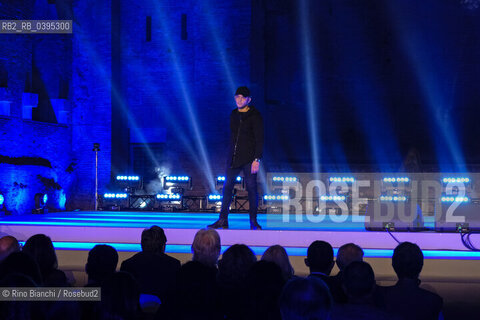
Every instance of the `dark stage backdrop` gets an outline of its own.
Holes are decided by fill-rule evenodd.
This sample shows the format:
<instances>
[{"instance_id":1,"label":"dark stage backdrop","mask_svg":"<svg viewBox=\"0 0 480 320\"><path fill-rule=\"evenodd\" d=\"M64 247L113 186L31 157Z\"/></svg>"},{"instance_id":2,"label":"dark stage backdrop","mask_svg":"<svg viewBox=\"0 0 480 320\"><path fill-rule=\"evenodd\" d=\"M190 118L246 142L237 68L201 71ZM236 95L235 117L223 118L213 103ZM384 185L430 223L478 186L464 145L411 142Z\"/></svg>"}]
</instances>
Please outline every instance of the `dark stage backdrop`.
<instances>
[{"instance_id":1,"label":"dark stage backdrop","mask_svg":"<svg viewBox=\"0 0 480 320\"><path fill-rule=\"evenodd\" d=\"M480 12L477 1L445 0L367 0L323 0L319 1L271 0L265 4L265 115L268 120L267 137L267 155L271 164L278 164L279 168L288 164L295 170L311 170L313 143L318 147L317 155L323 170L435 170L452 171L461 170L480 161L479 135L480 71ZM404 163L409 153L412 160L404 168Z\"/></svg>"}]
</instances>

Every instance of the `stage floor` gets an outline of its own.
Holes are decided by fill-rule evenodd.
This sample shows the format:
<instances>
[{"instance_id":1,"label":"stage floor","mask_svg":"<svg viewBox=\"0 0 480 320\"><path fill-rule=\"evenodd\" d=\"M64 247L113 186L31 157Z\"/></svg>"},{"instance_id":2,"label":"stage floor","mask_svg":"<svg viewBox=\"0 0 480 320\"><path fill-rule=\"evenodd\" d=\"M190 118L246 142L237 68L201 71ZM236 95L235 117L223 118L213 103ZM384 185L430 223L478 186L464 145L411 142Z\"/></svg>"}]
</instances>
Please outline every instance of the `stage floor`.
<instances>
[{"instance_id":1,"label":"stage floor","mask_svg":"<svg viewBox=\"0 0 480 320\"><path fill-rule=\"evenodd\" d=\"M409 241L417 243L424 250L425 258L460 259L480 259L480 253L470 251L463 246L460 235L455 233L440 233L432 231L412 232L393 232L391 236L388 232L373 232L365 230L362 216L344 216L336 219L344 222L335 222L333 218L327 215L320 218L321 222L312 222L303 215L302 222L297 222L294 215L288 217L289 222L285 222L283 215L259 214L258 220L265 230L249 230L248 214L231 214L229 218L230 230L219 230L223 249L235 243L243 243L249 245L257 254L261 254L270 245L279 244L285 246L290 255L304 256L310 243L316 240L326 240L336 249L347 242L354 242L364 248L366 257L390 257L398 241ZM10 234L25 242L32 234L43 233L51 237L57 249L72 250L88 250L98 243L111 244L120 251L140 251L140 236L143 229L155 225L164 228L168 239L167 252L176 253L188 253L196 231L215 221L218 217L217 213L143 212L125 211L121 212L91 211L75 211L38 215L6 216L1 219L0 234ZM433 231L433 218L425 216L425 226Z\"/></svg>"}]
</instances>

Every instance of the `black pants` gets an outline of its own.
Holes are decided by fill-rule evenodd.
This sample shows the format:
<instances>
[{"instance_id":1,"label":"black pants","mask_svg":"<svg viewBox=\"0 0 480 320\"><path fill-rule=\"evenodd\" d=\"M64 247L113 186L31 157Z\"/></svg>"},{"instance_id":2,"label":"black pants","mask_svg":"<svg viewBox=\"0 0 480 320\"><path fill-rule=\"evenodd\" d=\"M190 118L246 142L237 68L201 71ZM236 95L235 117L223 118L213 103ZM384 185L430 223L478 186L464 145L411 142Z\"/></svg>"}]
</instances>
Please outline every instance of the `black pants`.
<instances>
[{"instance_id":1,"label":"black pants","mask_svg":"<svg viewBox=\"0 0 480 320\"><path fill-rule=\"evenodd\" d=\"M244 174L245 184L248 194L249 206L249 210L250 220L255 220L257 216L258 202L257 179L257 174L251 174L251 167L252 163L249 163L241 167L235 168L227 168L226 177L223 189L223 193L222 206L220 214L220 218L224 219L228 218L230 203L231 205L233 191L236 179L240 172L243 171Z\"/></svg>"}]
</instances>

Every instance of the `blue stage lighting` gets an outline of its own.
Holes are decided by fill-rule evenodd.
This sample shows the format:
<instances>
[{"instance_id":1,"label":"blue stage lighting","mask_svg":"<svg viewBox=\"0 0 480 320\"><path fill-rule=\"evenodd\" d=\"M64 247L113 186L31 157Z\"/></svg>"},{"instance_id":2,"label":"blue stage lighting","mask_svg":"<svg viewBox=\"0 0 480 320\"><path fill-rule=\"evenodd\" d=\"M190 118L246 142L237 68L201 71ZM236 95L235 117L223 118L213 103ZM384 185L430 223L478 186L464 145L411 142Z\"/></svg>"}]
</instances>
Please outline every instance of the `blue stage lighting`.
<instances>
[{"instance_id":1,"label":"blue stage lighting","mask_svg":"<svg viewBox=\"0 0 480 320\"><path fill-rule=\"evenodd\" d=\"M225 181L226 177L224 176L217 176L217 180L216 178L217 184L220 183L226 182ZM237 183L237 184L242 182L242 177L238 176L237 177L235 183Z\"/></svg>"},{"instance_id":2,"label":"blue stage lighting","mask_svg":"<svg viewBox=\"0 0 480 320\"><path fill-rule=\"evenodd\" d=\"M139 181L140 179L140 177L138 176L132 176L122 175L118 175L117 177L116 175L116 180L121 181Z\"/></svg>"},{"instance_id":3,"label":"blue stage lighting","mask_svg":"<svg viewBox=\"0 0 480 320\"><path fill-rule=\"evenodd\" d=\"M380 201L391 202L405 202L407 201L407 197L405 196L381 196L380 199Z\"/></svg>"},{"instance_id":4,"label":"blue stage lighting","mask_svg":"<svg viewBox=\"0 0 480 320\"><path fill-rule=\"evenodd\" d=\"M215 201L221 201L223 197L222 195L215 194L211 194L208 196L208 200L211 201L217 202Z\"/></svg>"},{"instance_id":5,"label":"blue stage lighting","mask_svg":"<svg viewBox=\"0 0 480 320\"><path fill-rule=\"evenodd\" d=\"M331 182L342 182L351 183L355 182L355 178L353 177L330 177L329 180Z\"/></svg>"},{"instance_id":6,"label":"blue stage lighting","mask_svg":"<svg viewBox=\"0 0 480 320\"><path fill-rule=\"evenodd\" d=\"M190 181L190 177L186 176L166 176L165 179L165 181L169 182L182 183L188 183Z\"/></svg>"},{"instance_id":7,"label":"blue stage lighting","mask_svg":"<svg viewBox=\"0 0 480 320\"><path fill-rule=\"evenodd\" d=\"M3 195L4 194L0 194L0 206L3 206L5 199Z\"/></svg>"},{"instance_id":8,"label":"blue stage lighting","mask_svg":"<svg viewBox=\"0 0 480 320\"><path fill-rule=\"evenodd\" d=\"M383 182L394 183L408 183L410 181L408 177L384 177L383 180Z\"/></svg>"},{"instance_id":9,"label":"blue stage lighting","mask_svg":"<svg viewBox=\"0 0 480 320\"><path fill-rule=\"evenodd\" d=\"M105 193L104 196L104 198L109 199L125 199L129 196L125 193Z\"/></svg>"},{"instance_id":10,"label":"blue stage lighting","mask_svg":"<svg viewBox=\"0 0 480 320\"><path fill-rule=\"evenodd\" d=\"M447 184L448 183L463 183L465 184L470 182L470 179L467 177L446 177L442 179L443 183Z\"/></svg>"},{"instance_id":11,"label":"blue stage lighting","mask_svg":"<svg viewBox=\"0 0 480 320\"><path fill-rule=\"evenodd\" d=\"M287 201L289 200L289 196L287 195L264 195L263 199L266 201Z\"/></svg>"},{"instance_id":12,"label":"blue stage lighting","mask_svg":"<svg viewBox=\"0 0 480 320\"><path fill-rule=\"evenodd\" d=\"M320 198L321 201L345 201L347 197L339 195L334 196L330 195L331 196L323 195Z\"/></svg>"},{"instance_id":13,"label":"blue stage lighting","mask_svg":"<svg viewBox=\"0 0 480 320\"><path fill-rule=\"evenodd\" d=\"M181 195L179 194L157 194L156 198L160 201L179 201L181 199Z\"/></svg>"},{"instance_id":14,"label":"blue stage lighting","mask_svg":"<svg viewBox=\"0 0 480 320\"><path fill-rule=\"evenodd\" d=\"M272 179L274 183L296 183L298 181L297 177L287 176L274 176Z\"/></svg>"},{"instance_id":15,"label":"blue stage lighting","mask_svg":"<svg viewBox=\"0 0 480 320\"><path fill-rule=\"evenodd\" d=\"M450 196L442 196L441 198L441 202L457 202L462 203L469 202L470 199L468 197L456 196L458 197Z\"/></svg>"}]
</instances>

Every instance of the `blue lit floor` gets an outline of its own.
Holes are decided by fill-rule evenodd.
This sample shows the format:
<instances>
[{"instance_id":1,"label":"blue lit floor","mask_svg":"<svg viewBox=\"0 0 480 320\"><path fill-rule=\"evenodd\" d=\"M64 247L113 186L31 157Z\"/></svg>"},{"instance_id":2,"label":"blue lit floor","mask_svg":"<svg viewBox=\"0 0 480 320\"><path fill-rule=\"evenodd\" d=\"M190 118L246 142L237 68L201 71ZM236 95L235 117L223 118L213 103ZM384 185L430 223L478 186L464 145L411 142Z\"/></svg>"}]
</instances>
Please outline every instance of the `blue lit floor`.
<instances>
[{"instance_id":1,"label":"blue lit floor","mask_svg":"<svg viewBox=\"0 0 480 320\"><path fill-rule=\"evenodd\" d=\"M72 212L52 213L41 215L29 215L2 217L1 224L21 225L79 226L144 228L156 224L164 228L195 229L203 228L217 219L219 214L213 213L193 213L171 212L139 212L125 211L121 212L89 211L76 211ZM364 231L364 216L342 216L335 221L329 216L318 216L314 217L303 215L298 217L294 215L268 214L258 214L258 220L264 229L269 230L309 230L332 231ZM229 215L229 229L249 229L249 223L248 214L234 214ZM433 217L425 217L425 227L433 230Z\"/></svg>"}]
</instances>

